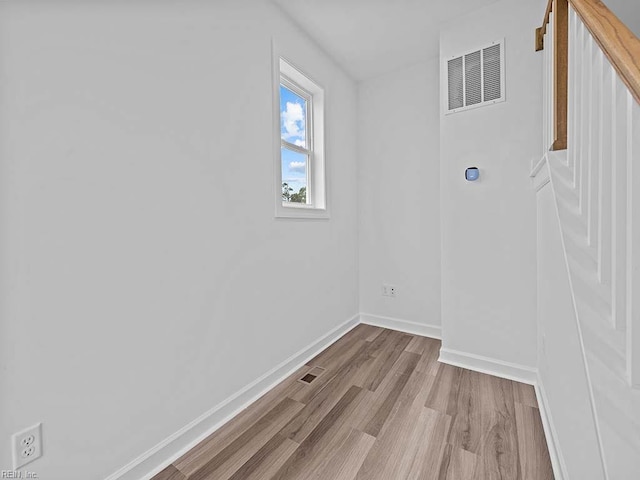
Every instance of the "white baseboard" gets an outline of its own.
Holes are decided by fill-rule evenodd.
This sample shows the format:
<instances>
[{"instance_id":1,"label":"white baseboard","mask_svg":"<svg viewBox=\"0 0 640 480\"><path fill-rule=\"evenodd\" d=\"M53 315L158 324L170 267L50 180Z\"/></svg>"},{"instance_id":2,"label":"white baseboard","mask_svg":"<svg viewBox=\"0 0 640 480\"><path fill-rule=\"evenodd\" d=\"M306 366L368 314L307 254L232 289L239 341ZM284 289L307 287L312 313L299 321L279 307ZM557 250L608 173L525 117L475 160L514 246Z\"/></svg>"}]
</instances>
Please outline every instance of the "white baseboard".
<instances>
[{"instance_id":1,"label":"white baseboard","mask_svg":"<svg viewBox=\"0 0 640 480\"><path fill-rule=\"evenodd\" d=\"M161 471L243 410L303 365L309 360L336 341L359 324L359 315L356 315L287 359L242 389L226 399L137 458L110 476L105 480L132 480L149 479Z\"/></svg>"},{"instance_id":2,"label":"white baseboard","mask_svg":"<svg viewBox=\"0 0 640 480\"><path fill-rule=\"evenodd\" d=\"M440 351L439 361L444 363L463 368L528 384L535 385L537 378L537 369L525 366L478 355L453 350L442 347Z\"/></svg>"},{"instance_id":3,"label":"white baseboard","mask_svg":"<svg viewBox=\"0 0 640 480\"><path fill-rule=\"evenodd\" d=\"M538 374L535 386L537 401L547 444L548 449L552 465L555 480L567 480L569 477L567 473L567 469L559 447L557 433L552 418L546 393L541 379Z\"/></svg>"},{"instance_id":4,"label":"white baseboard","mask_svg":"<svg viewBox=\"0 0 640 480\"><path fill-rule=\"evenodd\" d=\"M360 323L362 323L374 326L396 330L406 333L438 339L441 339L441 327L432 325L422 324L394 318L375 315L364 313L360 313Z\"/></svg>"}]
</instances>

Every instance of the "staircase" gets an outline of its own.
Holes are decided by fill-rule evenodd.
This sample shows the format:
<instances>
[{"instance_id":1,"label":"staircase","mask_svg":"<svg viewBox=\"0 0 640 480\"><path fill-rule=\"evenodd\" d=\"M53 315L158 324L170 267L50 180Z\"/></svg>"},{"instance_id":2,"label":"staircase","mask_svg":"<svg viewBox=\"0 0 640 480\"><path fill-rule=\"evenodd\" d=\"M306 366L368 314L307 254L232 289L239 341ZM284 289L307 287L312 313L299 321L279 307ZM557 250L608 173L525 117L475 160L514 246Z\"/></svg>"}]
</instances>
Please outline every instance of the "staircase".
<instances>
[{"instance_id":1,"label":"staircase","mask_svg":"<svg viewBox=\"0 0 640 480\"><path fill-rule=\"evenodd\" d=\"M544 155L531 176L548 178L537 181L539 188L538 217L552 215L557 219L565 264L554 272L567 276L584 377L584 386L574 376L566 381L588 390L590 417L571 424L556 425L554 442L560 458L556 476L574 478L580 470L578 455L563 456L578 431L598 456L596 466L581 474L593 479L640 480L640 102L640 41L601 2L594 0L555 0L549 3L543 26L537 33L538 49L544 49ZM566 394L551 377L562 375L563 365L557 365L558 371L541 376L540 382L556 386L548 390L548 408L554 420L570 414ZM552 189L555 209L544 207L540 192L545 188ZM538 252L548 247L539 244ZM542 274L550 277L548 267Z\"/></svg>"}]
</instances>

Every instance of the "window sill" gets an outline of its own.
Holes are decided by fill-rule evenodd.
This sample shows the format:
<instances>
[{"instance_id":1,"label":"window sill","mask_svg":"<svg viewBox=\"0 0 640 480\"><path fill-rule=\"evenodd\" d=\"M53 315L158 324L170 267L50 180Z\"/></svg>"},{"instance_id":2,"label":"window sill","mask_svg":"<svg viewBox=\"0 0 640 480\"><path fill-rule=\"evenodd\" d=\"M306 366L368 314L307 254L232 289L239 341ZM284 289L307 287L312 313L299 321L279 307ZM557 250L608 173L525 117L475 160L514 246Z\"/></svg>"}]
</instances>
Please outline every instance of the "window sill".
<instances>
[{"instance_id":1,"label":"window sill","mask_svg":"<svg viewBox=\"0 0 640 480\"><path fill-rule=\"evenodd\" d=\"M329 213L327 209L297 206L278 206L276 210L275 218L300 219L329 219Z\"/></svg>"}]
</instances>

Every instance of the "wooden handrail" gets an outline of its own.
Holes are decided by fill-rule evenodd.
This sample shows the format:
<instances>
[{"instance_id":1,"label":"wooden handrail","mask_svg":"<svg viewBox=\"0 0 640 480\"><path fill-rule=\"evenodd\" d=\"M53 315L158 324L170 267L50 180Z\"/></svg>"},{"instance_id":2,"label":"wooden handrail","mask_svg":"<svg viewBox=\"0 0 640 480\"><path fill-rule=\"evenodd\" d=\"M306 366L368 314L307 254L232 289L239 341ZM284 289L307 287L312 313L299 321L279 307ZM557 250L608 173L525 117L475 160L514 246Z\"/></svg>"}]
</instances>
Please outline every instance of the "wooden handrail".
<instances>
[{"instance_id":1,"label":"wooden handrail","mask_svg":"<svg viewBox=\"0 0 640 480\"><path fill-rule=\"evenodd\" d=\"M570 3L637 102L640 103L640 40L601 0L549 0L546 9L542 26L536 30L536 51L544 49L544 39L552 12L554 13L554 57L553 61L554 87L554 141L551 149L556 150L567 149L567 109L568 87L568 3Z\"/></svg>"},{"instance_id":2,"label":"wooden handrail","mask_svg":"<svg viewBox=\"0 0 640 480\"><path fill-rule=\"evenodd\" d=\"M548 0L548 1L543 21L542 26L536 30L536 51L544 50L544 36L546 33L546 28L549 23L550 15L552 11L553 5L553 0Z\"/></svg>"},{"instance_id":3,"label":"wooden handrail","mask_svg":"<svg viewBox=\"0 0 640 480\"><path fill-rule=\"evenodd\" d=\"M568 0L574 9L590 32L638 103L640 103L640 40L601 0ZM542 26L536 30L536 51L542 50L544 46L544 37L553 7L554 0L548 0Z\"/></svg>"},{"instance_id":4,"label":"wooden handrail","mask_svg":"<svg viewBox=\"0 0 640 480\"><path fill-rule=\"evenodd\" d=\"M569 36L569 5L567 0L554 0L554 38L556 45L554 51L554 80L555 84L554 95L554 109L556 121L554 123L554 142L552 146L553 151L568 149L568 74L569 50L568 46Z\"/></svg>"},{"instance_id":5,"label":"wooden handrail","mask_svg":"<svg viewBox=\"0 0 640 480\"><path fill-rule=\"evenodd\" d=\"M590 32L638 103L640 103L640 39L604 4L598 0L570 0L572 6Z\"/></svg>"},{"instance_id":6,"label":"wooden handrail","mask_svg":"<svg viewBox=\"0 0 640 480\"><path fill-rule=\"evenodd\" d=\"M536 30L536 51L544 49L544 37L553 11L554 14L553 22L554 40L554 56L553 60L554 90L554 140L550 148L555 151L567 149L568 141L568 25L568 0L549 0L546 10L543 25Z\"/></svg>"}]
</instances>

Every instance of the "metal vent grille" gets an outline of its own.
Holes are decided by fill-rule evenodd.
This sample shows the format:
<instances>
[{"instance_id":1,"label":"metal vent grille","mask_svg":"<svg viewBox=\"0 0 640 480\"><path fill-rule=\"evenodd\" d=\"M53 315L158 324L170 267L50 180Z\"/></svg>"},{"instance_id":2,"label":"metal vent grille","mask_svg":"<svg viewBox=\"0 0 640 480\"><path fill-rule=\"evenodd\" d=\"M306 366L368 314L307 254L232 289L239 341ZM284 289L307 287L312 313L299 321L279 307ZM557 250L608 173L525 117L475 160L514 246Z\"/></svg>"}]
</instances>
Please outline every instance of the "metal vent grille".
<instances>
[{"instance_id":1,"label":"metal vent grille","mask_svg":"<svg viewBox=\"0 0 640 480\"><path fill-rule=\"evenodd\" d=\"M499 99L502 97L501 72L502 67L501 56L501 44L483 49L484 84L484 101L490 101Z\"/></svg>"},{"instance_id":2,"label":"metal vent grille","mask_svg":"<svg viewBox=\"0 0 640 480\"><path fill-rule=\"evenodd\" d=\"M324 368L315 366L305 373L302 377L297 380L300 382L306 384L310 384L318 377L323 374L325 370Z\"/></svg>"},{"instance_id":3,"label":"metal vent grille","mask_svg":"<svg viewBox=\"0 0 640 480\"><path fill-rule=\"evenodd\" d=\"M504 91L504 42L494 42L489 46L461 55L454 56L447 60L447 83L448 93L447 113L452 113L505 100Z\"/></svg>"},{"instance_id":4,"label":"metal vent grille","mask_svg":"<svg viewBox=\"0 0 640 480\"><path fill-rule=\"evenodd\" d=\"M482 102L481 58L481 52L479 51L465 55L465 85L466 105L475 105Z\"/></svg>"},{"instance_id":5,"label":"metal vent grille","mask_svg":"<svg viewBox=\"0 0 640 480\"><path fill-rule=\"evenodd\" d=\"M448 100L449 110L460 108L464 106L464 93L463 58L459 57L451 60L448 63Z\"/></svg>"},{"instance_id":6,"label":"metal vent grille","mask_svg":"<svg viewBox=\"0 0 640 480\"><path fill-rule=\"evenodd\" d=\"M317 378L316 376L309 373L305 375L300 379L300 380L305 383L310 383L316 378Z\"/></svg>"}]
</instances>

